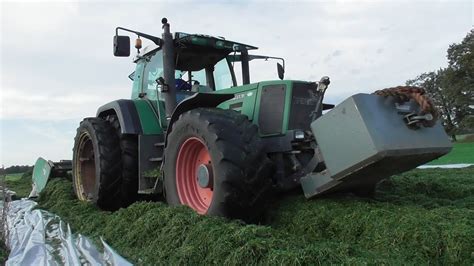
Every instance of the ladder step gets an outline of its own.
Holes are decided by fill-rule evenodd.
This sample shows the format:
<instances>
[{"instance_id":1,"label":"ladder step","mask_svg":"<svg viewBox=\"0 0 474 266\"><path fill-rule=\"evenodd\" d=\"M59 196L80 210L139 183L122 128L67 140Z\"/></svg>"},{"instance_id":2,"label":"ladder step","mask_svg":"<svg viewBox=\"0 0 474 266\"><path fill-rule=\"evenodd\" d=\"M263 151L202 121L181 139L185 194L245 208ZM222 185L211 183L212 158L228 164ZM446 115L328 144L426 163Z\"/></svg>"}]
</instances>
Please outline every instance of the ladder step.
<instances>
[{"instance_id":1,"label":"ladder step","mask_svg":"<svg viewBox=\"0 0 474 266\"><path fill-rule=\"evenodd\" d=\"M159 143L154 143L155 148L156 147L160 147L165 146L165 142L157 142Z\"/></svg>"},{"instance_id":2,"label":"ladder step","mask_svg":"<svg viewBox=\"0 0 474 266\"><path fill-rule=\"evenodd\" d=\"M149 161L152 162L161 162L162 161L162 157L152 157L154 158L150 158Z\"/></svg>"},{"instance_id":3,"label":"ladder step","mask_svg":"<svg viewBox=\"0 0 474 266\"><path fill-rule=\"evenodd\" d=\"M139 190L138 193L141 194L153 194L155 192L154 189L155 188L149 188L151 189L147 189Z\"/></svg>"}]
</instances>

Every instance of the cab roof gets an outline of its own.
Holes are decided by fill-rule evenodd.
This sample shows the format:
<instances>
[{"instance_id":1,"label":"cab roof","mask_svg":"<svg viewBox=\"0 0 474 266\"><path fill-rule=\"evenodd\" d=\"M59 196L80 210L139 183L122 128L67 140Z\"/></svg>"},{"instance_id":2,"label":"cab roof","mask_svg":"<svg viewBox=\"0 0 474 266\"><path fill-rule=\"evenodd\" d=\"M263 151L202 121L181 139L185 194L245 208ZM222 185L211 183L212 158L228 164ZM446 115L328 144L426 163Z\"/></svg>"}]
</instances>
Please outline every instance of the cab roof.
<instances>
[{"instance_id":1,"label":"cab roof","mask_svg":"<svg viewBox=\"0 0 474 266\"><path fill-rule=\"evenodd\" d=\"M200 34L191 34L179 32L176 32L174 37L175 49L175 55L176 69L184 71L198 71L204 68L215 65L218 62L226 57L230 52L239 52L243 50L253 50L258 49L257 47L237 42L226 40L222 37L217 37ZM155 45L151 45L144 48L142 52L143 57L160 49L162 47Z\"/></svg>"},{"instance_id":2,"label":"cab roof","mask_svg":"<svg viewBox=\"0 0 474 266\"><path fill-rule=\"evenodd\" d=\"M176 32L174 40L178 44L190 44L206 46L210 46L219 49L227 49L233 51L240 51L244 49L249 50L254 50L259 48L257 47L246 44L241 43L228 40L222 37L217 37L208 35L200 34L191 34L180 32Z\"/></svg>"}]
</instances>

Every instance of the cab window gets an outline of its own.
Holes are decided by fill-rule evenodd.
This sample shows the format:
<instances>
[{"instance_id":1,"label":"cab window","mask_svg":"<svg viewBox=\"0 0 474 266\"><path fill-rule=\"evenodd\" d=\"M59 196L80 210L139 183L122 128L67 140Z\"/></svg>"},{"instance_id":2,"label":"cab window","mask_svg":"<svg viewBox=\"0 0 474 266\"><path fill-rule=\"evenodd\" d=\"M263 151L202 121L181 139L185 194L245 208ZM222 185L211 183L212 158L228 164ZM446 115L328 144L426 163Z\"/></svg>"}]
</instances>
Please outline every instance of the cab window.
<instances>
[{"instance_id":1,"label":"cab window","mask_svg":"<svg viewBox=\"0 0 474 266\"><path fill-rule=\"evenodd\" d=\"M154 55L147 59L147 63L146 63L144 71L144 75L142 87L142 92L146 94L148 99L157 100L157 79L163 75L162 51L157 51Z\"/></svg>"},{"instance_id":2,"label":"cab window","mask_svg":"<svg viewBox=\"0 0 474 266\"><path fill-rule=\"evenodd\" d=\"M214 77L216 90L219 90L229 88L233 86L233 81L228 62L226 58L224 58L215 65L214 72Z\"/></svg>"},{"instance_id":3,"label":"cab window","mask_svg":"<svg viewBox=\"0 0 474 266\"><path fill-rule=\"evenodd\" d=\"M137 63L135 71L131 74L130 73L129 78L133 80L132 91L131 99L135 99L139 98L139 93L143 92L142 91L141 81L142 81L143 72L145 64L145 60L141 60L137 62Z\"/></svg>"}]
</instances>

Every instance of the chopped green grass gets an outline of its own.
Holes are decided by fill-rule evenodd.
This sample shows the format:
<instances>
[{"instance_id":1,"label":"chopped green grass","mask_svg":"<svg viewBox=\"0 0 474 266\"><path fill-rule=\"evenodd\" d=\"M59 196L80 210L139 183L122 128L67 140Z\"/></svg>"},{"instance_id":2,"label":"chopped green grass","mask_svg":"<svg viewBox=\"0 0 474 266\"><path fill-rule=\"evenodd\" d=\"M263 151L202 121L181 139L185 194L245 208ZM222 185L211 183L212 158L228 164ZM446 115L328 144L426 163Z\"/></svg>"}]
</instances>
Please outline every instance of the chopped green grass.
<instances>
[{"instance_id":1,"label":"chopped green grass","mask_svg":"<svg viewBox=\"0 0 474 266\"><path fill-rule=\"evenodd\" d=\"M466 163L474 163L474 142L458 142L453 144L453 148L451 152L444 156L440 158L429 163L431 165L453 164Z\"/></svg>"},{"instance_id":2,"label":"chopped green grass","mask_svg":"<svg viewBox=\"0 0 474 266\"><path fill-rule=\"evenodd\" d=\"M3 265L4 265L6 260L7 260L9 254L8 249L5 244L3 240L3 238L0 242L0 264Z\"/></svg>"},{"instance_id":3,"label":"chopped green grass","mask_svg":"<svg viewBox=\"0 0 474 266\"><path fill-rule=\"evenodd\" d=\"M57 214L70 223L73 229L97 240L102 237L122 255L135 264L149 265L162 263L171 264L373 264L458 264L470 265L474 264L474 167L461 169L414 170L379 183L375 199L367 199L345 194L311 200L307 200L301 195L290 195L275 202L271 208L265 225L249 225L216 217L199 216L186 207L170 207L160 202L138 202L127 208L112 213L99 210L91 204L77 201L73 194L71 182L64 179L52 179L39 198L39 207Z\"/></svg>"},{"instance_id":4,"label":"chopped green grass","mask_svg":"<svg viewBox=\"0 0 474 266\"><path fill-rule=\"evenodd\" d=\"M101 211L91 204L78 201L74 196L71 182L65 179L52 179L39 199L39 207L59 215L72 226L74 231L85 234L98 242L101 236L122 255L135 264L150 265L162 262L173 264L371 264L441 264L474 265L474 167L462 169L436 169L414 170L381 182L378 186L375 199L368 199L347 195L336 195L307 201L302 195L290 195L276 201L270 209L265 225L249 225L216 217L199 216L186 207L170 207L161 202L139 202L113 213ZM474 163L474 142L459 142L454 144L452 152L430 163L434 165L457 163ZM17 193L17 198L27 197L31 189L31 173L19 174L10 174L5 177L6 185ZM8 255L5 249L0 246L0 262L5 260Z\"/></svg>"}]
</instances>

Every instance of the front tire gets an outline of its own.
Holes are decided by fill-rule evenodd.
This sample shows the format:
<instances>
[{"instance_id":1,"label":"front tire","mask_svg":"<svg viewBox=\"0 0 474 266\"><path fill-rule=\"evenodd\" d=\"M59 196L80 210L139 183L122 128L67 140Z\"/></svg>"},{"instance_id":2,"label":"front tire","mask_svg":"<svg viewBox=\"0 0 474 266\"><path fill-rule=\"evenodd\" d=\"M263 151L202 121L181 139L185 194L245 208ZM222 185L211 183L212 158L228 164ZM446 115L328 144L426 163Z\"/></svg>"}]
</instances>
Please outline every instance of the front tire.
<instances>
[{"instance_id":1,"label":"front tire","mask_svg":"<svg viewBox=\"0 0 474 266\"><path fill-rule=\"evenodd\" d=\"M232 110L227 110L207 108L199 108L183 113L173 126L168 138L165 150L164 175L164 183L167 202L171 205L187 205L199 213L241 219L248 222L253 222L262 216L268 200L272 191L271 175L273 174L273 165L262 148L257 127L248 121L247 117Z\"/></svg>"}]
</instances>

